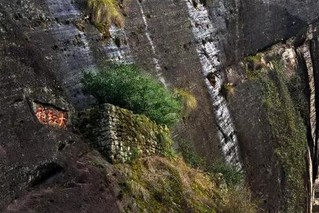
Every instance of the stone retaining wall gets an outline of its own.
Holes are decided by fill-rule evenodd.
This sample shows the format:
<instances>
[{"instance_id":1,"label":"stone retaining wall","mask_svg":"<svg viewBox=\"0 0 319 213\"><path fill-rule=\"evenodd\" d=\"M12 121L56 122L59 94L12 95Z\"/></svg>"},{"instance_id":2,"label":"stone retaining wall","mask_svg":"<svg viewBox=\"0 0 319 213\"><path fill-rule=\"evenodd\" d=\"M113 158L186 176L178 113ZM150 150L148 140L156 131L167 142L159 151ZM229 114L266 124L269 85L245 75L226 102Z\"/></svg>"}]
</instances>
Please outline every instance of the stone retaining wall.
<instances>
[{"instance_id":1,"label":"stone retaining wall","mask_svg":"<svg viewBox=\"0 0 319 213\"><path fill-rule=\"evenodd\" d=\"M86 110L80 113L80 130L94 147L98 149L111 163L122 163L130 161L139 157L144 157L156 154L165 154L169 150L170 144L170 134L168 128L160 126L143 115L138 115L128 110L124 109L109 104L105 104L94 108Z\"/></svg>"}]
</instances>

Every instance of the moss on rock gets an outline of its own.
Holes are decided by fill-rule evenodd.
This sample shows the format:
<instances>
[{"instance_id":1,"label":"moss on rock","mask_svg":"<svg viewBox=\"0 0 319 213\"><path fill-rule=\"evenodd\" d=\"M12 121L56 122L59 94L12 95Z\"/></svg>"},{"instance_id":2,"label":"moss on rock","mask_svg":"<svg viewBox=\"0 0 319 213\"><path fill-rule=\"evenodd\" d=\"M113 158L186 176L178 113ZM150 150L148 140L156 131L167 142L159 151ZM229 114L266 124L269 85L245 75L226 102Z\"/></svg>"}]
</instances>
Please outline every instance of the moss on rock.
<instances>
[{"instance_id":1,"label":"moss on rock","mask_svg":"<svg viewBox=\"0 0 319 213\"><path fill-rule=\"evenodd\" d=\"M285 212L303 212L305 203L306 194L305 179L305 170L306 166L305 157L307 141L307 135L304 123L299 111L298 112L299 107L294 105L293 97L299 94L291 94L289 91L288 82L283 73L284 69L281 61L277 60L273 60L274 70L269 70L266 76L259 76L258 80L261 84L263 95L263 106L266 111L267 121L269 123L273 140L276 141L275 153L282 168L281 182L284 188L285 203L284 206Z\"/></svg>"},{"instance_id":2,"label":"moss on rock","mask_svg":"<svg viewBox=\"0 0 319 213\"><path fill-rule=\"evenodd\" d=\"M134 161L136 158L159 154L165 156L172 156L172 143L170 131L166 126L157 125L156 123L144 115L135 114L131 111L108 104L103 104L98 107L86 110L80 113L80 117L79 128L82 134L86 137L93 147L98 149L109 161L114 163Z\"/></svg>"}]
</instances>

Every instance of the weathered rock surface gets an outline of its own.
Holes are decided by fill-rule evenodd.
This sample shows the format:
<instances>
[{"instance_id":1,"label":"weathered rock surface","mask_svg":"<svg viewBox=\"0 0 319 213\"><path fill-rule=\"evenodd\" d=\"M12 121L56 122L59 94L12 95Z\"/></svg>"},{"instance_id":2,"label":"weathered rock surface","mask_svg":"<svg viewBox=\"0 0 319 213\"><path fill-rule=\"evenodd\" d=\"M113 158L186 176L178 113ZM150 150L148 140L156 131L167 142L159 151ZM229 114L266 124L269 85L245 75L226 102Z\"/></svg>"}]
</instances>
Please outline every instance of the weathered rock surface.
<instances>
[{"instance_id":1,"label":"weathered rock surface","mask_svg":"<svg viewBox=\"0 0 319 213\"><path fill-rule=\"evenodd\" d=\"M205 78L202 73L202 67L195 47L195 43L187 9L185 1L163 1L151 0L138 2L138 0L133 0L130 6L130 12L128 13L125 30L127 31L128 40L134 60L141 66L147 70L154 70L154 75L157 75L153 58L157 58L161 69L162 75L166 82L171 87L183 88L194 94L198 101L198 107L183 124L176 129L177 138L195 143L196 150L204 156L209 163L222 157L221 147L217 133L217 127L215 123L215 115L210 96L205 84ZM146 29L140 7L145 14L148 27ZM152 42L146 37L149 33ZM155 55L152 49L152 45L155 49Z\"/></svg>"},{"instance_id":2,"label":"weathered rock surface","mask_svg":"<svg viewBox=\"0 0 319 213\"><path fill-rule=\"evenodd\" d=\"M61 129L40 124L34 113L32 106L33 101L46 104L68 112L72 119L74 112L73 106L69 103L56 75L57 54L51 47L55 41L49 32L44 30L32 35L28 33L42 27L37 21L41 24L40 16L42 12L38 12L34 5L24 5L27 1L17 1L12 2L2 1L0 7L1 30L0 35L1 39L0 46L0 128L0 212L77 212L81 211L96 212L103 212L107 210L118 212L120 208L117 204L117 193L112 185L113 178L107 179L103 171L92 164L90 158L100 154L93 153L85 143L79 137L71 132L71 126L67 129ZM26 16L25 10L30 12L30 17ZM22 8L20 14L18 8Z\"/></svg>"},{"instance_id":3,"label":"weathered rock surface","mask_svg":"<svg viewBox=\"0 0 319 213\"><path fill-rule=\"evenodd\" d=\"M79 136L71 133L70 127L65 130L43 125L38 122L31 106L33 101L49 105L69 112L71 121L75 109L82 109L94 104L94 100L82 94L80 81L82 70L100 66L112 57L119 57L114 42L108 46L95 28L85 20L85 0L76 1L0 0L0 168L0 212L26 212L30 211L43 212L53 211L66 212L77 212L81 210L91 212L118 212L121 208L117 203L117 194L111 186L114 180L105 178L105 174L90 162L99 154L91 151ZM125 53L123 61L132 59L147 71L164 79L168 87L184 87L197 97L199 107L173 132L177 139L189 140L196 145L196 149L209 163L222 158L221 147L217 132L214 109L201 72L202 67L196 49L196 45L185 0L143 0L131 0L127 14L125 32L128 43L118 48ZM253 54L282 40L297 36L294 46L300 46L306 38L305 33L307 26L318 18L319 2L315 0L305 1L292 0L286 1L220 0L216 1L205 1L215 30L214 37L219 44L221 68L235 64L245 55ZM280 166L273 157L274 145L269 134L271 128L262 121L264 116L258 89L254 84L247 85L237 80L238 92L230 104L240 145L242 156L254 194L267 201L261 205L266 211L275 212L282 208L282 186L278 181L278 177L282 177ZM317 57L317 40L311 44L313 57ZM316 158L316 146L314 142L311 158ZM318 72L318 65L314 65L314 73ZM125 55L129 49L131 55ZM312 137L317 137L313 131Z\"/></svg>"},{"instance_id":4,"label":"weathered rock surface","mask_svg":"<svg viewBox=\"0 0 319 213\"><path fill-rule=\"evenodd\" d=\"M213 23L219 30L220 37L225 46L224 50L227 56L224 60L228 63L232 63L245 55L252 54L269 47L278 42L284 40L286 40L301 33L306 30L308 25L316 21L319 16L317 9L319 6L319 2L315 0L305 1L291 0L287 1L283 0L240 0L221 0L217 1L208 1L208 5Z\"/></svg>"},{"instance_id":5,"label":"weathered rock surface","mask_svg":"<svg viewBox=\"0 0 319 213\"><path fill-rule=\"evenodd\" d=\"M229 104L238 133L238 137L248 180L252 187L253 194L264 202L261 205L264 210L270 212L286 211L305 212L310 208L310 200L303 199L311 196L312 168L309 163L315 162L315 158L309 159L308 155L314 156L314 151L307 153L307 145L313 151L313 143L311 138L309 98L308 73L304 60L298 56L296 51L293 47L286 44L278 44L271 49L252 57L247 58L240 65L227 69L228 81L236 85L233 94L229 94Z\"/></svg>"}]
</instances>

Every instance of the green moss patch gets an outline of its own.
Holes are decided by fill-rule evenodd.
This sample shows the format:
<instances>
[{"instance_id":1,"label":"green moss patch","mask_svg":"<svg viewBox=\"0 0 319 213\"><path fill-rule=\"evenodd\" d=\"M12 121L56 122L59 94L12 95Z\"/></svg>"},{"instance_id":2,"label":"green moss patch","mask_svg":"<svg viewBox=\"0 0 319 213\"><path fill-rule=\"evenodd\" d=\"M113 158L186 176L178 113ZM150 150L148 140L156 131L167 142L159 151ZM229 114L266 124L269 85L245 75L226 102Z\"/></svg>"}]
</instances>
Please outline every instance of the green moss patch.
<instances>
[{"instance_id":1,"label":"green moss patch","mask_svg":"<svg viewBox=\"0 0 319 213\"><path fill-rule=\"evenodd\" d=\"M274 69L269 71L266 76L259 76L258 80L261 84L263 92L263 106L266 111L267 121L270 125L272 137L276 144L275 154L278 159L282 169L281 181L285 190L285 205L284 203L285 212L303 212L305 203L306 194L305 179L305 170L306 166L305 157L307 141L307 137L306 128L303 120L300 114L298 105L295 105L294 99L291 97L303 97L298 93L303 91L289 90L289 84L283 73L284 72L282 62L273 60L272 62L274 66Z\"/></svg>"}]
</instances>

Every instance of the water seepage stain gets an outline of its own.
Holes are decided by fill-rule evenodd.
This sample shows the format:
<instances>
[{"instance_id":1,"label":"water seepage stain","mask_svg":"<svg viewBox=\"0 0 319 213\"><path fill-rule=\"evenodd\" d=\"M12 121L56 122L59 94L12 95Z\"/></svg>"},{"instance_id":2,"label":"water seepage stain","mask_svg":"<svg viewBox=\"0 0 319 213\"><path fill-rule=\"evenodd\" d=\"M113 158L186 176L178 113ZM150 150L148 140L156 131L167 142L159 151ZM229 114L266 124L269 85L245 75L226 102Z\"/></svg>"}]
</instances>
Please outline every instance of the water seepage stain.
<instances>
[{"instance_id":1,"label":"water seepage stain","mask_svg":"<svg viewBox=\"0 0 319 213\"><path fill-rule=\"evenodd\" d=\"M202 73L205 78L205 82L212 100L215 111L215 118L218 129L218 135L222 145L222 149L226 162L230 163L240 170L242 167L239 157L238 141L235 132L235 128L230 115L226 100L221 93L223 82L220 69L221 65L219 58L221 53L219 47L219 42L216 34L216 30L212 24L207 10L202 3L198 2L195 7L192 0L183 0L186 2L192 26L193 36L194 34L196 48L202 67Z\"/></svg>"}]
</instances>

